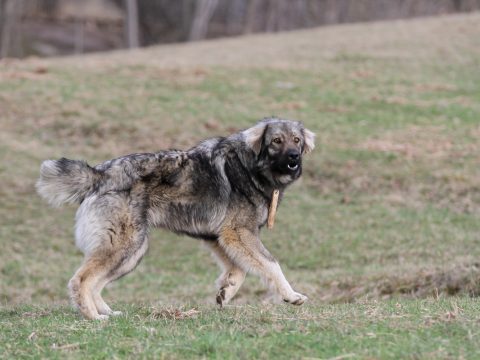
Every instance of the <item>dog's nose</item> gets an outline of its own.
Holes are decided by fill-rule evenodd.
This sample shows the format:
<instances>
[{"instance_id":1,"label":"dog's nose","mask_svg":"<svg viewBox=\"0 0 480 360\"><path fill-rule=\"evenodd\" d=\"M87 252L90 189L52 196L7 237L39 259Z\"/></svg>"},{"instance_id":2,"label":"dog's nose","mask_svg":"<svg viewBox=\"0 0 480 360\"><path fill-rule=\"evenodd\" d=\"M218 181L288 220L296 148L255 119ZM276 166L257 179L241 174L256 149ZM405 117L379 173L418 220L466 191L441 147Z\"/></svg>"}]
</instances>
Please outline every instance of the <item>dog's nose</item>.
<instances>
[{"instance_id":1,"label":"dog's nose","mask_svg":"<svg viewBox=\"0 0 480 360\"><path fill-rule=\"evenodd\" d=\"M300 153L296 150L288 150L287 153L289 159L292 160L298 160L300 155Z\"/></svg>"}]
</instances>

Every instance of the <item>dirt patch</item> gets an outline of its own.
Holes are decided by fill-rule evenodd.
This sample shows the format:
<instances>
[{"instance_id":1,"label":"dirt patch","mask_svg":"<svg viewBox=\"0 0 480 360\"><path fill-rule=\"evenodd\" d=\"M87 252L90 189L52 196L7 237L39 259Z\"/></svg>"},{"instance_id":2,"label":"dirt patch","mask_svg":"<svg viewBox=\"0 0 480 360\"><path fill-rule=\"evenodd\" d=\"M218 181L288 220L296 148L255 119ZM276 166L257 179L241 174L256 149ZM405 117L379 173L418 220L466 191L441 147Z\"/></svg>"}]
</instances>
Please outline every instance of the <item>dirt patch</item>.
<instances>
[{"instance_id":1,"label":"dirt patch","mask_svg":"<svg viewBox=\"0 0 480 360\"><path fill-rule=\"evenodd\" d=\"M450 156L456 148L453 142L448 136L444 135L445 130L441 127L427 127L411 126L405 129L385 133L380 137L372 138L360 144L357 148L363 150L394 153L409 158L423 158L427 159L436 158L444 158Z\"/></svg>"},{"instance_id":2,"label":"dirt patch","mask_svg":"<svg viewBox=\"0 0 480 360\"><path fill-rule=\"evenodd\" d=\"M480 214L480 188L474 177L467 179L469 181L463 181L435 176L425 179L410 178L406 176L398 177L391 177L387 175L358 172L340 167L336 169L325 170L320 173L312 171L305 171L306 183L324 195L341 195L341 203L346 204L350 203L360 196L369 196L377 201L384 202L391 205L398 205L419 208L427 205L450 210L457 213L471 213Z\"/></svg>"},{"instance_id":3,"label":"dirt patch","mask_svg":"<svg viewBox=\"0 0 480 360\"><path fill-rule=\"evenodd\" d=\"M0 81L11 80L44 80L48 75L49 71L48 67L42 65L34 66L30 68L22 69L10 68L4 65L5 66L0 66Z\"/></svg>"},{"instance_id":4,"label":"dirt patch","mask_svg":"<svg viewBox=\"0 0 480 360\"><path fill-rule=\"evenodd\" d=\"M371 100L377 102L382 102L391 105L406 105L413 106L421 108L430 108L434 107L445 108L454 105L458 105L468 107L473 105L474 101L468 97L464 96L459 96L450 98L430 99L417 99L419 98L412 99L406 96L396 95L394 96L384 97L377 95L371 96Z\"/></svg>"},{"instance_id":5,"label":"dirt patch","mask_svg":"<svg viewBox=\"0 0 480 360\"><path fill-rule=\"evenodd\" d=\"M480 295L480 264L479 262L464 264L458 264L447 269L443 268L427 269L409 274L384 276L376 278L361 280L345 279L327 284L327 288L322 289L320 296L321 300L327 302L352 302L362 298L374 298L387 299L400 296L405 297L423 298L432 296L437 297L443 295L453 296L454 295L464 295L476 297Z\"/></svg>"},{"instance_id":6,"label":"dirt patch","mask_svg":"<svg viewBox=\"0 0 480 360\"><path fill-rule=\"evenodd\" d=\"M451 92L456 91L458 90L457 86L450 84L430 83L431 84L425 83L423 84L419 84L415 85L415 90L418 92L422 93L439 92Z\"/></svg>"}]
</instances>

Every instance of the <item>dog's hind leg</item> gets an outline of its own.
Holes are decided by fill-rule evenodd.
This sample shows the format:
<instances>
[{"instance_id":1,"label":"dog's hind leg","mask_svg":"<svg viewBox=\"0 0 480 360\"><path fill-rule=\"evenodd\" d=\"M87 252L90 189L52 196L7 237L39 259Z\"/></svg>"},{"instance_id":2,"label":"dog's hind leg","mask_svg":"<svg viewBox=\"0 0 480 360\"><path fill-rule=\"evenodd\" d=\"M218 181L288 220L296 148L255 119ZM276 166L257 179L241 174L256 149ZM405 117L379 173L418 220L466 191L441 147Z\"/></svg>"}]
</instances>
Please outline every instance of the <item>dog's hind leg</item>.
<instances>
[{"instance_id":1,"label":"dog's hind leg","mask_svg":"<svg viewBox=\"0 0 480 360\"><path fill-rule=\"evenodd\" d=\"M135 234L132 238L132 248L128 248L123 251L119 251L116 262L111 262L108 270L103 273L103 276L100 276L94 287L93 294L93 298L98 314L115 316L123 314L119 311L114 311L106 304L101 295L103 288L109 283L122 277L132 271L138 264L143 257L148 247L148 240L146 234Z\"/></svg>"},{"instance_id":2,"label":"dog's hind leg","mask_svg":"<svg viewBox=\"0 0 480 360\"><path fill-rule=\"evenodd\" d=\"M87 258L69 282L69 288L71 299L74 305L76 305L82 315L89 319L104 319L108 316L98 313L93 296L93 289L96 283L99 279L99 276L103 266L101 257L93 256Z\"/></svg>"},{"instance_id":3,"label":"dog's hind leg","mask_svg":"<svg viewBox=\"0 0 480 360\"><path fill-rule=\"evenodd\" d=\"M221 306L227 304L235 295L243 283L246 275L245 271L232 262L222 247L217 242L209 241L204 241L205 245L211 250L217 262L223 271L216 282L218 290L216 297L216 302Z\"/></svg>"},{"instance_id":4,"label":"dog's hind leg","mask_svg":"<svg viewBox=\"0 0 480 360\"><path fill-rule=\"evenodd\" d=\"M70 281L69 285L72 301L86 318L93 319L103 319L115 314L105 302L101 296L101 291L108 283L121 277L134 269L145 253L148 247L147 226L141 215L140 206L134 202L132 207L130 195L125 193L113 193L106 195L88 198L84 201L77 212L76 239L77 246L85 252L85 260L83 264Z\"/></svg>"},{"instance_id":5,"label":"dog's hind leg","mask_svg":"<svg viewBox=\"0 0 480 360\"><path fill-rule=\"evenodd\" d=\"M107 250L103 249L88 256L80 268L69 282L69 288L72 301L86 318L91 319L106 319L110 315L119 315L122 313L113 311L105 302L101 296L101 292L107 284L125 275L134 269L145 253L148 247L148 242L146 233L142 232L131 235L129 240L124 243L123 246Z\"/></svg>"}]
</instances>

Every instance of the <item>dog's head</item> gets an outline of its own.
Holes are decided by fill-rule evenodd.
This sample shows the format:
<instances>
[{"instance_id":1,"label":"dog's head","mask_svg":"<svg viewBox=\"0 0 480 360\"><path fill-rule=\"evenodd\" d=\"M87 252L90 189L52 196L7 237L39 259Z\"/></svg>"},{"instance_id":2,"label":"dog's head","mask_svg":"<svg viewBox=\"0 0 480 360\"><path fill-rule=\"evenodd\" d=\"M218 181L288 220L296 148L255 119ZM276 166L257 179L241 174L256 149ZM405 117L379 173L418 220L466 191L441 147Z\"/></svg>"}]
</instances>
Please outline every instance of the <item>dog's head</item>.
<instances>
[{"instance_id":1,"label":"dog's head","mask_svg":"<svg viewBox=\"0 0 480 360\"><path fill-rule=\"evenodd\" d=\"M244 140L247 145L255 154L260 162L266 165L269 169L275 181L286 185L295 180L301 175L302 169L302 155L311 152L314 148L314 133L304 127L301 122L274 118L269 118L261 121L253 127L243 131Z\"/></svg>"}]
</instances>

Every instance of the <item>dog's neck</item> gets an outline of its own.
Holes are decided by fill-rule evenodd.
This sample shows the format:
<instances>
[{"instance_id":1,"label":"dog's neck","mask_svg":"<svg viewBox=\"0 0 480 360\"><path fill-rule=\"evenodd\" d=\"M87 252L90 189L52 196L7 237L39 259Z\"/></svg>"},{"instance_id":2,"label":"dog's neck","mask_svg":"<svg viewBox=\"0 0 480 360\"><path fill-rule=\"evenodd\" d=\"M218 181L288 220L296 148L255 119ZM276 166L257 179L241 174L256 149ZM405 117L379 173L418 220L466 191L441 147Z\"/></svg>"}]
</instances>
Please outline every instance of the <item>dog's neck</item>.
<instances>
[{"instance_id":1,"label":"dog's neck","mask_svg":"<svg viewBox=\"0 0 480 360\"><path fill-rule=\"evenodd\" d=\"M247 175L250 179L250 184L244 184L244 186L249 186L255 192L264 199L266 207L268 207L272 200L274 190L279 190L279 198L281 199L283 192L288 185L280 182L275 177L270 168L270 165L265 153L261 154L257 154L250 148L240 146L240 147L233 146L231 149L236 155L237 159L245 169L244 175ZM228 139L226 139L225 143L228 143ZM239 152L238 148L242 149Z\"/></svg>"},{"instance_id":2,"label":"dog's neck","mask_svg":"<svg viewBox=\"0 0 480 360\"><path fill-rule=\"evenodd\" d=\"M279 196L280 200L282 196L285 189L288 185L283 184L275 180L274 176L270 170L268 165L264 164L260 161L256 167L251 170L251 178L256 190L262 194L268 205L272 202L274 192L278 191Z\"/></svg>"}]
</instances>

